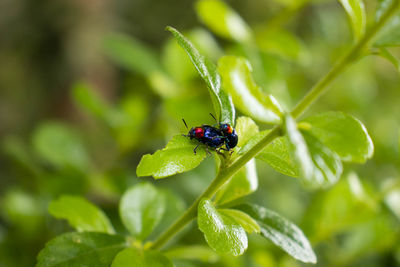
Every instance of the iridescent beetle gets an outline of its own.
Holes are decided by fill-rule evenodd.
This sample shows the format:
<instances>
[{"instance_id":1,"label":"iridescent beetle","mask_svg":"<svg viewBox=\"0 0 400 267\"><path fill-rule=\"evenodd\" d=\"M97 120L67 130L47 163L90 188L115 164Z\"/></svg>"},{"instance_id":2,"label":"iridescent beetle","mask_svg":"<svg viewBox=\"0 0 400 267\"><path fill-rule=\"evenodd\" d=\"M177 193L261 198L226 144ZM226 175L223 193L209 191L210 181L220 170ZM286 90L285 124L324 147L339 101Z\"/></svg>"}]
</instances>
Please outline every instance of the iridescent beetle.
<instances>
[{"instance_id":1,"label":"iridescent beetle","mask_svg":"<svg viewBox=\"0 0 400 267\"><path fill-rule=\"evenodd\" d=\"M222 123L218 123L214 116L210 112L210 114L216 121L219 128L209 125L205 125L194 127L190 129L188 135L183 135L189 137L192 139L197 139L200 143L204 144L208 147L214 148L218 153L221 150L229 151L236 146L238 141L238 137L234 129L228 124ZM188 128L186 123L184 119L182 119L187 129ZM199 145L194 148L194 152L196 155L196 150ZM225 145L226 148L222 147Z\"/></svg>"}]
</instances>

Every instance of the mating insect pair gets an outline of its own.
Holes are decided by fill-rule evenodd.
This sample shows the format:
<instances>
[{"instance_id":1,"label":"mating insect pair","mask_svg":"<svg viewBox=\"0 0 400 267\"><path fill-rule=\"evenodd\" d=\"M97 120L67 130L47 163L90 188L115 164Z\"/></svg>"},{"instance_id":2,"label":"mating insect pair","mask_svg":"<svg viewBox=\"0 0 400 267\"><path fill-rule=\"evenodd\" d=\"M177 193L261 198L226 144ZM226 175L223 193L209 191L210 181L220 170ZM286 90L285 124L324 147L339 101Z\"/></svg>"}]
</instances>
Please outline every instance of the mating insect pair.
<instances>
[{"instance_id":1,"label":"mating insect pair","mask_svg":"<svg viewBox=\"0 0 400 267\"><path fill-rule=\"evenodd\" d=\"M228 124L224 123L218 123L214 116L210 112L210 114L214 119L217 123L215 126L205 125L194 127L190 129L188 135L183 135L189 137L192 139L196 139L201 143L216 150L218 152L222 152L220 150L229 151L237 145L238 141L238 137L233 127ZM194 149L194 153L196 154L196 150L200 144L198 144ZM184 119L182 119L187 129L188 128L186 123Z\"/></svg>"}]
</instances>

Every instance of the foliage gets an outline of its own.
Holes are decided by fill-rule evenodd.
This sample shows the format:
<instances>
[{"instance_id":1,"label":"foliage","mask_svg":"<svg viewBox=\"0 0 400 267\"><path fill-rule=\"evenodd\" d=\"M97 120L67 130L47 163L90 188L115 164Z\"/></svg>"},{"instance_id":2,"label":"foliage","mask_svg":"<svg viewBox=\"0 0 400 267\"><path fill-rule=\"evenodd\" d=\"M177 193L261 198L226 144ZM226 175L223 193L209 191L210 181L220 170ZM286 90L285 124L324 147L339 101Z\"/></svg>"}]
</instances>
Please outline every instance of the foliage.
<instances>
[{"instance_id":1,"label":"foliage","mask_svg":"<svg viewBox=\"0 0 400 267\"><path fill-rule=\"evenodd\" d=\"M161 44L161 52L142 39L120 33L103 34L98 51L110 66L117 66L121 92L110 99L90 79L78 79L71 87L69 98L80 115L81 123L48 119L36 125L27 142L23 137L10 136L1 141L4 154L14 168L7 171L16 181L4 183L4 196L0 198L1 218L8 226L0 226L0 259L0 266L29 266L36 254L36 266L295 266L298 262L337 266L377 266L400 263L399 251L400 185L398 152L399 148L397 75L380 59L386 59L399 70L399 0L379 0L373 15L371 1L339 0L333 12L331 1L275 1L266 4L275 15L258 23L241 17L240 6L230 6L221 0L199 0L192 7L208 30L197 28L183 33L169 25L166 29L171 38ZM190 127L204 124L219 128L219 123L228 123L235 128L239 142L230 152L201 145L194 151L199 142L182 134L188 131L180 121L183 117ZM39 243L28 260L10 260L14 241L35 240ZM304 29L310 25L316 30L305 33ZM347 29L344 14L349 18Z\"/></svg>"}]
</instances>

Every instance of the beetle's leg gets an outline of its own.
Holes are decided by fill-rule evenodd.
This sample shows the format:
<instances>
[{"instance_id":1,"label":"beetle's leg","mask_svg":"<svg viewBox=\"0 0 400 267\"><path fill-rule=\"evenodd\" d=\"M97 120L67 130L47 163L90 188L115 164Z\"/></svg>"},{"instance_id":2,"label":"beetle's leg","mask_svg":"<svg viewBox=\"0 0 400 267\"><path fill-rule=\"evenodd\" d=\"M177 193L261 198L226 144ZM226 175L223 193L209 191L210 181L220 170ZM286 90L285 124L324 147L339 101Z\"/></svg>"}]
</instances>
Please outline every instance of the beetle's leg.
<instances>
[{"instance_id":1,"label":"beetle's leg","mask_svg":"<svg viewBox=\"0 0 400 267\"><path fill-rule=\"evenodd\" d=\"M221 147L225 144L223 143L221 144L217 147L216 146L216 150L219 154L223 155L224 154L220 151L222 150L226 150L222 148L224 147Z\"/></svg>"},{"instance_id":2,"label":"beetle's leg","mask_svg":"<svg viewBox=\"0 0 400 267\"><path fill-rule=\"evenodd\" d=\"M195 150L193 150L195 155L196 155L196 151L199 146L198 144L194 149Z\"/></svg>"}]
</instances>

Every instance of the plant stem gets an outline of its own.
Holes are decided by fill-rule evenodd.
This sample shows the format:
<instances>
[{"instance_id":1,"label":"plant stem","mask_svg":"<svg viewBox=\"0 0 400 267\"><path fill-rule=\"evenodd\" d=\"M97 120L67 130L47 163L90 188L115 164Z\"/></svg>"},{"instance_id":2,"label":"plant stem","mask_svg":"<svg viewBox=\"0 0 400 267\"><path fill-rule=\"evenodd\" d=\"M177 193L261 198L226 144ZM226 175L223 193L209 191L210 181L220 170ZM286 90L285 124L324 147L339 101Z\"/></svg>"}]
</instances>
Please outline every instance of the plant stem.
<instances>
[{"instance_id":1,"label":"plant stem","mask_svg":"<svg viewBox=\"0 0 400 267\"><path fill-rule=\"evenodd\" d=\"M270 143L276 138L281 135L281 126L275 126L269 133L247 152L230 165L220 171L216 177L208 187L194 202L178 220L173 224L156 240L148 247L152 249L159 249L180 230L197 216L197 210L199 202L204 198L212 198L219 189L224 184L251 159L253 158ZM327 86L352 62L359 56L366 47L368 43L385 24L396 11L399 5L399 0L394 0L391 5L382 16L380 20L374 25L369 30L333 67L305 96L295 107L290 114L295 118L298 118L321 94L327 90Z\"/></svg>"},{"instance_id":2,"label":"plant stem","mask_svg":"<svg viewBox=\"0 0 400 267\"><path fill-rule=\"evenodd\" d=\"M319 82L313 86L313 87L294 108L291 113L292 117L297 118L303 114L314 101L324 93L327 89L327 85L331 82L351 63L361 55L363 51L371 40L375 37L376 33L381 29L397 10L399 6L399 0L394 0L391 5L381 17L379 21L371 27L361 39L347 52Z\"/></svg>"}]
</instances>

